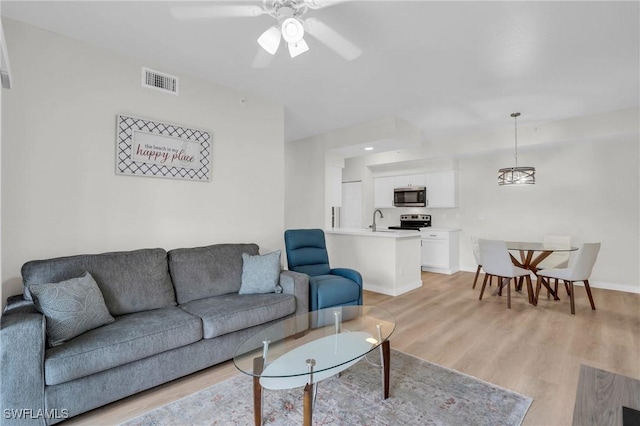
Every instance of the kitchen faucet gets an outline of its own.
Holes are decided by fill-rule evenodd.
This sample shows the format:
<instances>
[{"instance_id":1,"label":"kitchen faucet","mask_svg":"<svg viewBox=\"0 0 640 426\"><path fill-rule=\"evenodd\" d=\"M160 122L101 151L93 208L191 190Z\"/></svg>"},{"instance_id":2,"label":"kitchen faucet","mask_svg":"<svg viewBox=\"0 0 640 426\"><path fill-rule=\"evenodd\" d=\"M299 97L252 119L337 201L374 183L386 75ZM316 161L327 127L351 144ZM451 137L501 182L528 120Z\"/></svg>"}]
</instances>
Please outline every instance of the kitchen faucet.
<instances>
[{"instance_id":1,"label":"kitchen faucet","mask_svg":"<svg viewBox=\"0 0 640 426\"><path fill-rule=\"evenodd\" d=\"M376 232L376 213L380 213L380 218L384 218L384 216L381 210L377 209L373 212L373 224L368 227L371 228L373 232Z\"/></svg>"}]
</instances>

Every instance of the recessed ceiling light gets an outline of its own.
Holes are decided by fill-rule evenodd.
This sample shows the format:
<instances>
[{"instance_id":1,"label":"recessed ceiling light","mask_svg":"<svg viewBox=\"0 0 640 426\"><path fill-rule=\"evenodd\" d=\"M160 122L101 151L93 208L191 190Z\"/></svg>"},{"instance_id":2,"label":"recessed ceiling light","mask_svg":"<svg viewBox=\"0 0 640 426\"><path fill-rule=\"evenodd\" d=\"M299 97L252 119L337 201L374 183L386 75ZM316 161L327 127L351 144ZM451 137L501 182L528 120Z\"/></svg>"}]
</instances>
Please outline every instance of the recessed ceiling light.
<instances>
[{"instance_id":1,"label":"recessed ceiling light","mask_svg":"<svg viewBox=\"0 0 640 426\"><path fill-rule=\"evenodd\" d=\"M375 149L372 147L365 147L364 150L367 151L371 151Z\"/></svg>"}]
</instances>

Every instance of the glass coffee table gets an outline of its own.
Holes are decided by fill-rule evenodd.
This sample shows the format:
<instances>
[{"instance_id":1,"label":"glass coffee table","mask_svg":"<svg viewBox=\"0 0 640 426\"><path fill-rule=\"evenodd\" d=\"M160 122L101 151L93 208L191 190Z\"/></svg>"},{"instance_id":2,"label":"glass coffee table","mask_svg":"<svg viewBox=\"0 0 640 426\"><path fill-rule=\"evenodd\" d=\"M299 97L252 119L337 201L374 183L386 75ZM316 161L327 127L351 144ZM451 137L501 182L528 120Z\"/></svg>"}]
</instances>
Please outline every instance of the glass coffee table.
<instances>
[{"instance_id":1,"label":"glass coffee table","mask_svg":"<svg viewBox=\"0 0 640 426\"><path fill-rule=\"evenodd\" d=\"M238 347L234 356L234 364L240 371L253 377L254 421L257 426L262 425L262 389L288 389L304 386L303 424L311 426L313 407L318 382L335 375L348 368L376 349L380 351L380 362L383 398L388 398L389 393L390 344L388 339L395 329L395 319L392 314L383 309L373 306L344 306L324 309L285 319L266 328L254 335Z\"/></svg>"}]
</instances>

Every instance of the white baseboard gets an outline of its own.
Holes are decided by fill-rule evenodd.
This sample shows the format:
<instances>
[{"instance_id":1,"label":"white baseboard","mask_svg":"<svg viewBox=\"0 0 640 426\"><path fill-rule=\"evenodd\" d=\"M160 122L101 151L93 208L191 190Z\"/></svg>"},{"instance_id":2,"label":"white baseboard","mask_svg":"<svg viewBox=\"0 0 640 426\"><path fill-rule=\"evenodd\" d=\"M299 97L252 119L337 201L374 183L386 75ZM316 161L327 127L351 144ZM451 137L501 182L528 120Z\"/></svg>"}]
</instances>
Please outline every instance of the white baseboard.
<instances>
[{"instance_id":1,"label":"white baseboard","mask_svg":"<svg viewBox=\"0 0 640 426\"><path fill-rule=\"evenodd\" d=\"M387 295L393 296L397 296L418 288L422 287L422 280L416 282L405 285L397 288L391 289L387 287L373 284L369 284L365 282L363 285L364 290L370 291Z\"/></svg>"},{"instance_id":2,"label":"white baseboard","mask_svg":"<svg viewBox=\"0 0 640 426\"><path fill-rule=\"evenodd\" d=\"M459 269L436 268L434 267L424 266L424 264L421 268L423 272L424 271L438 273L449 275L451 275L459 271Z\"/></svg>"}]
</instances>

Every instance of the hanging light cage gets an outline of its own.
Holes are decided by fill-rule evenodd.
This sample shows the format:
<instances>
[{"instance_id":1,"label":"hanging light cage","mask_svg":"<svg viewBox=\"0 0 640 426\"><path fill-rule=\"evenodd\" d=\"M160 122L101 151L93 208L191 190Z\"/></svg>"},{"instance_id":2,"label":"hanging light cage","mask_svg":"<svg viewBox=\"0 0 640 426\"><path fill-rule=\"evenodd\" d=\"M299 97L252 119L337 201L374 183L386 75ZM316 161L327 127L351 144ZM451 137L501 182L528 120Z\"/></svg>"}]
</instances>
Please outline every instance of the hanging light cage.
<instances>
[{"instance_id":1,"label":"hanging light cage","mask_svg":"<svg viewBox=\"0 0 640 426\"><path fill-rule=\"evenodd\" d=\"M527 166L518 167L517 134L517 118L521 115L518 111L510 115L514 118L515 128L515 167L503 168L498 171L498 186L509 185L524 185L528 184L530 185L535 184L535 168Z\"/></svg>"},{"instance_id":2,"label":"hanging light cage","mask_svg":"<svg viewBox=\"0 0 640 426\"><path fill-rule=\"evenodd\" d=\"M512 167L510 168L505 168L499 169L498 174L498 185L512 185L535 184L535 167Z\"/></svg>"}]
</instances>

